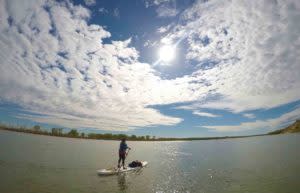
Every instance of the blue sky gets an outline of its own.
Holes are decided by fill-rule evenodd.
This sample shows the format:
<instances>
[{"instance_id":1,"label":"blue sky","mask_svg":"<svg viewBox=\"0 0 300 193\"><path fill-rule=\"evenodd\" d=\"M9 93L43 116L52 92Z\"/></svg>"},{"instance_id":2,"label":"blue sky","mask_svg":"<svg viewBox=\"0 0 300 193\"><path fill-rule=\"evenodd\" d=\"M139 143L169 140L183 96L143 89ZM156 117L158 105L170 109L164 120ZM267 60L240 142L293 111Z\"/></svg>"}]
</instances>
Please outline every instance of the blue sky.
<instances>
[{"instance_id":1,"label":"blue sky","mask_svg":"<svg viewBox=\"0 0 300 193\"><path fill-rule=\"evenodd\" d=\"M289 0L272 2L268 1L243 1L165 0L103 1L36 1L28 0L21 3L17 1L1 1L0 20L1 42L0 67L0 121L8 124L32 126L38 124L46 128L56 127L73 128L88 132L107 132L146 135L183 137L245 135L265 133L285 126L300 118L300 41L299 37L300 31L300 5L298 1ZM173 48L161 56L160 49L166 45ZM164 57L174 51L173 60L167 61Z\"/></svg>"}]
</instances>

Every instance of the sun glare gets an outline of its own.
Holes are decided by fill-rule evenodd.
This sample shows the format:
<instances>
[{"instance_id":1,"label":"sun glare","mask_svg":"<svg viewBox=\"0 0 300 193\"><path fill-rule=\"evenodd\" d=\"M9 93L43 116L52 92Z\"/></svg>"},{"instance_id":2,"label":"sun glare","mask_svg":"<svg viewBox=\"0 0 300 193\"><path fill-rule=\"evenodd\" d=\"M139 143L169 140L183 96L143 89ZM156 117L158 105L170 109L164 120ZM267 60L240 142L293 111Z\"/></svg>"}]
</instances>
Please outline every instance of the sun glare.
<instances>
[{"instance_id":1,"label":"sun glare","mask_svg":"<svg viewBox=\"0 0 300 193\"><path fill-rule=\"evenodd\" d=\"M176 49L175 46L169 45L166 45L162 46L159 50L159 57L161 61L168 62L172 61L175 57L175 53Z\"/></svg>"}]
</instances>

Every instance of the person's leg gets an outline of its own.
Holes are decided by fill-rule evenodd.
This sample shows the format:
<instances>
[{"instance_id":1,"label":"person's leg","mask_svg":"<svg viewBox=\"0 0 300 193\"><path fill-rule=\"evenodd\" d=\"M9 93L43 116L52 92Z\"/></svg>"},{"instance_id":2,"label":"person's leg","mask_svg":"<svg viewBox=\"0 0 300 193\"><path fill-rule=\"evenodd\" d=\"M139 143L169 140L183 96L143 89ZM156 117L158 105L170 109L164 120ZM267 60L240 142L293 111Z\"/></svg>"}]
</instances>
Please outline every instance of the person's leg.
<instances>
[{"instance_id":1,"label":"person's leg","mask_svg":"<svg viewBox=\"0 0 300 193\"><path fill-rule=\"evenodd\" d=\"M120 154L119 154L118 167L119 169L120 167L120 163L122 158Z\"/></svg>"},{"instance_id":2,"label":"person's leg","mask_svg":"<svg viewBox=\"0 0 300 193\"><path fill-rule=\"evenodd\" d=\"M125 169L125 155L122 156L122 161L123 169Z\"/></svg>"}]
</instances>

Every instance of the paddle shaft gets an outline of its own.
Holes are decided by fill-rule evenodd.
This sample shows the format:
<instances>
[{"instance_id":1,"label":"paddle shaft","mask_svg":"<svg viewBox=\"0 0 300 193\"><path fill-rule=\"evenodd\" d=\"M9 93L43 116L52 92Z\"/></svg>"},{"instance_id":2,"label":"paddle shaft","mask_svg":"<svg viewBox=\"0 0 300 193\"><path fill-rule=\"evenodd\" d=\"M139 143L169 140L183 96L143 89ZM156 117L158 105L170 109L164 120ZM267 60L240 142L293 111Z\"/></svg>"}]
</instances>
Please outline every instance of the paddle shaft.
<instances>
[{"instance_id":1,"label":"paddle shaft","mask_svg":"<svg viewBox=\"0 0 300 193\"><path fill-rule=\"evenodd\" d=\"M126 153L126 158L128 156L130 149L128 149L128 151Z\"/></svg>"}]
</instances>

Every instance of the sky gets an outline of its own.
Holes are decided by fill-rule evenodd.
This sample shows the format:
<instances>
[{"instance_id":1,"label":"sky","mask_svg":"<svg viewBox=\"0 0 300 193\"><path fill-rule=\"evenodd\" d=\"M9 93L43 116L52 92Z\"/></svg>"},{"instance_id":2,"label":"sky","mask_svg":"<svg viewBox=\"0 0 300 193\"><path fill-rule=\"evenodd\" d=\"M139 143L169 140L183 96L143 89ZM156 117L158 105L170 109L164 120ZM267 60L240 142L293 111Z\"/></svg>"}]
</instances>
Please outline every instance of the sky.
<instances>
[{"instance_id":1,"label":"sky","mask_svg":"<svg viewBox=\"0 0 300 193\"><path fill-rule=\"evenodd\" d=\"M69 1L31 0L0 0L0 122L6 124L32 126L37 124L47 129L54 127L74 128L84 132L119 133L168 137L201 137L261 134L281 128L290 124L300 117L300 0L184 0L100 0ZM160 51L167 46L171 48L164 52ZM169 61L166 56L174 56Z\"/></svg>"}]
</instances>

